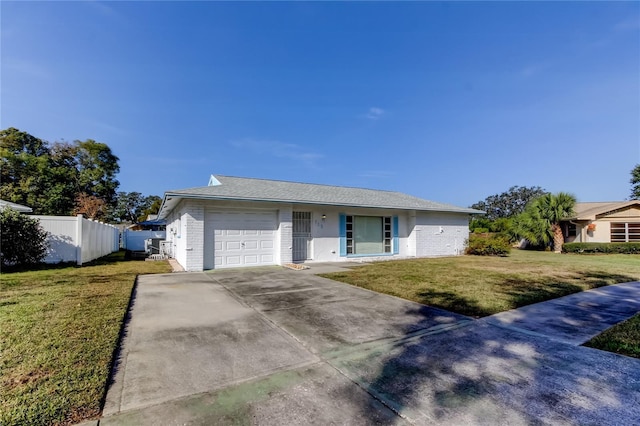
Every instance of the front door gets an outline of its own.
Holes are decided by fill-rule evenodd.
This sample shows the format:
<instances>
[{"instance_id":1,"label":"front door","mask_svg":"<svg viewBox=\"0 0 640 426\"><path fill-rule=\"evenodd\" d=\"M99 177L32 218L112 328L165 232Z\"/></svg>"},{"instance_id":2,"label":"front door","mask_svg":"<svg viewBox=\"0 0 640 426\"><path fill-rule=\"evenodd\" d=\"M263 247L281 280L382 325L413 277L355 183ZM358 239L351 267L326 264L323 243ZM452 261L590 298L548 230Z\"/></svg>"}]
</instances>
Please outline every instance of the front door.
<instances>
[{"instance_id":1,"label":"front door","mask_svg":"<svg viewBox=\"0 0 640 426\"><path fill-rule=\"evenodd\" d=\"M311 212L293 212L293 247L292 260L295 262L300 262L311 258L311 252L310 248L311 244Z\"/></svg>"}]
</instances>

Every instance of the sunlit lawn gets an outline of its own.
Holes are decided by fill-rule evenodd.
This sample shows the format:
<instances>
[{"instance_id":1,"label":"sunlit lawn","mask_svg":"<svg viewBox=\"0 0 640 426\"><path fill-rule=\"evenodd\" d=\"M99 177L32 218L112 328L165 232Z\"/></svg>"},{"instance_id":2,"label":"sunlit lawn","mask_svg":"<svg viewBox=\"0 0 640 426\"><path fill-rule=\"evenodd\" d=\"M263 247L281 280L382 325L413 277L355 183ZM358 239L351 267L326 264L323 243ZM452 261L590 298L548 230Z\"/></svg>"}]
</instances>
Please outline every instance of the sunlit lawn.
<instances>
[{"instance_id":1,"label":"sunlit lawn","mask_svg":"<svg viewBox=\"0 0 640 426\"><path fill-rule=\"evenodd\" d=\"M480 317L538 302L605 285L640 280L640 255L584 255L514 250L509 257L491 257L469 256L377 262L345 272L323 275L332 279L466 315Z\"/></svg>"},{"instance_id":2,"label":"sunlit lawn","mask_svg":"<svg viewBox=\"0 0 640 426\"><path fill-rule=\"evenodd\" d=\"M117 253L88 266L56 268L25 272L3 273L0 277L0 425L49 424L72 423L98 415L108 378L110 365L134 282L137 274L165 273L171 270L167 262L123 261L123 253Z\"/></svg>"},{"instance_id":3,"label":"sunlit lawn","mask_svg":"<svg viewBox=\"0 0 640 426\"><path fill-rule=\"evenodd\" d=\"M631 357L640 358L640 313L628 320L618 324L602 333L589 341L584 345L591 347L617 353Z\"/></svg>"}]
</instances>

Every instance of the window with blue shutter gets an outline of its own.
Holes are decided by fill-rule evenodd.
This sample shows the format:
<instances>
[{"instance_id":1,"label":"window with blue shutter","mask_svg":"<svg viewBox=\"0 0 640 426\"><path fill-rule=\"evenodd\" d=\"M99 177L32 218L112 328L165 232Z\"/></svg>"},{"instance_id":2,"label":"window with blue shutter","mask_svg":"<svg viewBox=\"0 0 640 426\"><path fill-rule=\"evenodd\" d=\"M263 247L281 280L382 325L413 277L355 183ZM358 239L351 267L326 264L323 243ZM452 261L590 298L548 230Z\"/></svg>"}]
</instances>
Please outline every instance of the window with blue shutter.
<instances>
[{"instance_id":1,"label":"window with blue shutter","mask_svg":"<svg viewBox=\"0 0 640 426\"><path fill-rule=\"evenodd\" d=\"M393 216L393 254L398 254L399 252L399 234L398 225L399 221L398 220L398 216Z\"/></svg>"},{"instance_id":2,"label":"window with blue shutter","mask_svg":"<svg viewBox=\"0 0 640 426\"><path fill-rule=\"evenodd\" d=\"M340 256L343 257L347 255L346 250L346 215L342 213L339 216L339 232Z\"/></svg>"}]
</instances>

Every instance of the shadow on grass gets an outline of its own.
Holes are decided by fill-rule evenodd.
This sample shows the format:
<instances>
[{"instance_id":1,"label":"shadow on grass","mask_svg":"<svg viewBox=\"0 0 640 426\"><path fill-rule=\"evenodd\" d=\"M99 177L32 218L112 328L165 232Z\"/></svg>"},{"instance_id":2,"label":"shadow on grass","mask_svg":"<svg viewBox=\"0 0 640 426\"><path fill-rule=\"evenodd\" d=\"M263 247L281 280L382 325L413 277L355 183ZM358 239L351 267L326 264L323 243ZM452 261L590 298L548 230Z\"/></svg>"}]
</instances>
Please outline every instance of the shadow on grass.
<instances>
[{"instance_id":1,"label":"shadow on grass","mask_svg":"<svg viewBox=\"0 0 640 426\"><path fill-rule=\"evenodd\" d=\"M561 280L543 276L535 278L524 279L515 277L505 277L493 284L496 298L504 299L505 304L501 310L490 300L483 302L473 297L465 296L453 291L448 291L427 289L417 292L415 301L427 305L434 306L457 313L478 318L498 313L507 309L513 309L565 296L586 290L616 284L637 281L636 277L622 274L614 274L602 272L580 272L575 274L571 281ZM575 284L577 280L581 285Z\"/></svg>"},{"instance_id":2,"label":"shadow on grass","mask_svg":"<svg viewBox=\"0 0 640 426\"><path fill-rule=\"evenodd\" d=\"M516 308L569 295L590 289L616 284L636 281L635 277L621 274L615 274L600 272L580 272L575 274L574 282L571 282L542 277L534 280L523 280L511 278L507 278L498 284L502 288L501 293L509 296L512 308ZM574 283L576 279L583 285L578 285Z\"/></svg>"},{"instance_id":3,"label":"shadow on grass","mask_svg":"<svg viewBox=\"0 0 640 426\"><path fill-rule=\"evenodd\" d=\"M426 290L417 293L419 303L426 305L438 307L447 310L464 315L475 317L479 317L489 315L491 314L488 309L481 307L477 301L470 298L467 298L453 292L430 290Z\"/></svg>"},{"instance_id":4,"label":"shadow on grass","mask_svg":"<svg viewBox=\"0 0 640 426\"><path fill-rule=\"evenodd\" d=\"M42 263L30 265L16 266L2 266L2 273L30 272L35 271L51 270L71 268L80 268L85 267L110 265L122 262L136 261L145 260L143 259L130 259L126 258L124 249L86 263L81 266L74 262L62 262L49 264L47 263Z\"/></svg>"}]
</instances>

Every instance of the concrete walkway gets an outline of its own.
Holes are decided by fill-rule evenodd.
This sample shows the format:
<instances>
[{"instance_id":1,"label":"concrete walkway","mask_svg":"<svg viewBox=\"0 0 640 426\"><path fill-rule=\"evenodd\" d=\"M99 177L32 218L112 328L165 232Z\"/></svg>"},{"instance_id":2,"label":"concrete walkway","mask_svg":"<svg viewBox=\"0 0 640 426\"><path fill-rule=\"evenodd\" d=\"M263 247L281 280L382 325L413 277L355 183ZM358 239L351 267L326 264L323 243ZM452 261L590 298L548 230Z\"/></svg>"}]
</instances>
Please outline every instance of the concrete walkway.
<instances>
[{"instance_id":1,"label":"concrete walkway","mask_svg":"<svg viewBox=\"0 0 640 426\"><path fill-rule=\"evenodd\" d=\"M525 332L533 333L566 343L577 345L582 344L614 325L631 317L640 311L640 282L622 284L602 287L594 289L500 313L483 319L489 323L495 325Z\"/></svg>"},{"instance_id":2,"label":"concrete walkway","mask_svg":"<svg viewBox=\"0 0 640 426\"><path fill-rule=\"evenodd\" d=\"M640 416L640 361L576 345L599 328L597 316L610 323L638 311L640 283L613 286L477 320L331 281L307 273L273 267L237 271L139 276L131 317L114 381L109 389L101 425L148 424L486 424L633 424ZM571 320L582 337L571 339ZM557 315L564 327L556 327L550 315ZM584 334L587 322L595 326Z\"/></svg>"}]
</instances>

